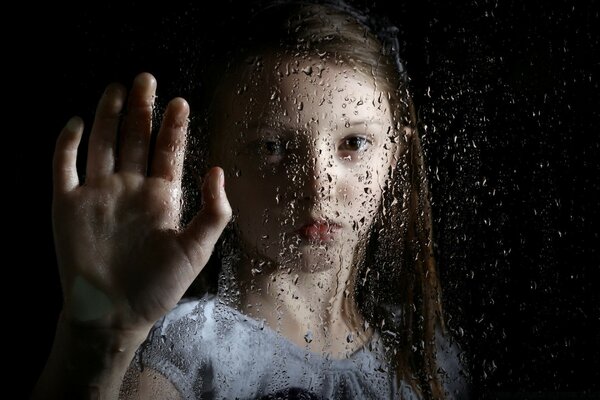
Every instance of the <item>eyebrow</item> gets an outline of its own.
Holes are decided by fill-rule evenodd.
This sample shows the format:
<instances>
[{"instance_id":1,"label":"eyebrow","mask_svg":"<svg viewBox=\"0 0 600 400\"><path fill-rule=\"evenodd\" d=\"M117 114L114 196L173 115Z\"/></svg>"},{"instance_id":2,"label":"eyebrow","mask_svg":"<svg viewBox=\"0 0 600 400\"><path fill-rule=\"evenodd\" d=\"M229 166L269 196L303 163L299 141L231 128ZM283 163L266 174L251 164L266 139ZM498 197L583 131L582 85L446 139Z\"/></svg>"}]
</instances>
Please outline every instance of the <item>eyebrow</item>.
<instances>
[{"instance_id":1,"label":"eyebrow","mask_svg":"<svg viewBox=\"0 0 600 400\"><path fill-rule=\"evenodd\" d=\"M354 121L350 121L349 123L350 127L358 126L359 125L363 126L376 125L383 125L383 123L379 121L373 120L375 121L360 120L356 120Z\"/></svg>"}]
</instances>

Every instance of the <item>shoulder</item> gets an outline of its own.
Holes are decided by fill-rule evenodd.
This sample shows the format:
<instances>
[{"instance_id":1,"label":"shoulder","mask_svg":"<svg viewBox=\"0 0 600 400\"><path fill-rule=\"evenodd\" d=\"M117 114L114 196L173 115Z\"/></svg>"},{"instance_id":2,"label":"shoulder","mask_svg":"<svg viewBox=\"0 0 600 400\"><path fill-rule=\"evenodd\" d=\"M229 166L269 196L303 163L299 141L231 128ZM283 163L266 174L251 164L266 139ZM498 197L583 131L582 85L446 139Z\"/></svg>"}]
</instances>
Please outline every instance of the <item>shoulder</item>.
<instances>
[{"instance_id":1,"label":"shoulder","mask_svg":"<svg viewBox=\"0 0 600 400\"><path fill-rule=\"evenodd\" d=\"M142 364L155 368L159 364L170 363L179 367L184 370L192 370L211 364L212 360L226 360L232 357L231 353L235 353L239 359L246 355L251 356L263 342L268 342L271 337L265 337L264 325L232 308L215 295L207 295L201 298L184 299L172 310L155 324L147 339L138 351Z\"/></svg>"},{"instance_id":2,"label":"shoulder","mask_svg":"<svg viewBox=\"0 0 600 400\"><path fill-rule=\"evenodd\" d=\"M143 352L156 352L173 354L182 353L180 354L199 356L208 348L205 344L214 340L218 330L219 321L223 320L222 314L226 313L226 306L218 307L219 299L213 295L207 295L201 298L186 298L181 300L178 305L162 318L156 322L143 346Z\"/></svg>"},{"instance_id":3,"label":"shoulder","mask_svg":"<svg viewBox=\"0 0 600 400\"><path fill-rule=\"evenodd\" d=\"M244 382L251 380L256 383L260 381L261 373L272 366L274 336L261 322L248 317L224 303L217 296L206 296L200 299L184 299L170 312L155 324L147 339L138 351L131 368L139 371L147 368L157 372L171 382L183 398L227 398L240 397L247 389L245 383L236 385L240 376L246 376ZM237 396L229 396L230 392Z\"/></svg>"},{"instance_id":4,"label":"shoulder","mask_svg":"<svg viewBox=\"0 0 600 400\"><path fill-rule=\"evenodd\" d=\"M194 398L192 383L196 380L199 373L208 374L211 367L211 349L215 348L216 335L215 322L215 306L218 301L215 296L208 295L202 298L191 298L180 301L177 306L157 322L151 330L146 340L138 350L130 368L140 373L149 369L163 376L170 382L184 398Z\"/></svg>"},{"instance_id":5,"label":"shoulder","mask_svg":"<svg viewBox=\"0 0 600 400\"><path fill-rule=\"evenodd\" d=\"M152 331L158 331L163 334L170 329L182 325L186 325L195 322L203 323L209 320L213 319L213 311L217 300L215 295L207 295L201 298L185 298L180 301L175 308L174 308L156 323Z\"/></svg>"}]
</instances>

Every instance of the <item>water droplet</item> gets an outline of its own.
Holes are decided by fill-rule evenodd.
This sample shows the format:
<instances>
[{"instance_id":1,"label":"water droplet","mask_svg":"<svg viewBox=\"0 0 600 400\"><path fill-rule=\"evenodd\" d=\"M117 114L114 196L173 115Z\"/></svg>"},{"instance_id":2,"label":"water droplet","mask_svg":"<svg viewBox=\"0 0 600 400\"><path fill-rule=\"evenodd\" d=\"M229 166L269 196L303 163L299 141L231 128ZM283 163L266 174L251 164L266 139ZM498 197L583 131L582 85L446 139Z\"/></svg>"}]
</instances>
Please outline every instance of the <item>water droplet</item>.
<instances>
[{"instance_id":1,"label":"water droplet","mask_svg":"<svg viewBox=\"0 0 600 400\"><path fill-rule=\"evenodd\" d=\"M308 66L302 69L303 70L301 71L305 73L305 74L310 76L311 75L313 71L312 66Z\"/></svg>"},{"instance_id":2,"label":"water droplet","mask_svg":"<svg viewBox=\"0 0 600 400\"><path fill-rule=\"evenodd\" d=\"M311 331L310 330L304 335L304 339L307 343L311 343L313 339L313 335Z\"/></svg>"}]
</instances>

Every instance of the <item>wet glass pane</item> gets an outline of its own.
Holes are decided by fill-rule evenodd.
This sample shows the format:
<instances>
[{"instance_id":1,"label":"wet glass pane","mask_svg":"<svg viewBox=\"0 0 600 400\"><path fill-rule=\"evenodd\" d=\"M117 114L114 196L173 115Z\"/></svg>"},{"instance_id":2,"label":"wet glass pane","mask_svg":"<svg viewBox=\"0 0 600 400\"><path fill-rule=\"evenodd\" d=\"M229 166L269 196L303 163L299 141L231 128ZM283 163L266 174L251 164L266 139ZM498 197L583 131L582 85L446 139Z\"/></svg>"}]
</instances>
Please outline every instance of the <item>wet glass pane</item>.
<instances>
[{"instance_id":1,"label":"wet glass pane","mask_svg":"<svg viewBox=\"0 0 600 400\"><path fill-rule=\"evenodd\" d=\"M23 254L31 254L33 231L36 251L40 253L34 282L26 269L22 278L41 301L22 324L39 338L22 346L32 349L21 360L32 388L47 358L62 301L49 211L52 191L50 168L56 137L67 119L76 113L86 121L85 150L98 98L108 82L119 81L129 87L136 74L149 70L159 82L153 119L155 135L170 98L185 96L191 107L189 150L184 170L181 218L187 224L203 203L197 186L212 164L224 167L227 194L234 210L234 221L224 231L205 270L185 294L190 297L213 293L193 322L165 324L147 365L166 363L180 370L193 370L220 388L236 381L214 365L185 359L203 339L215 346L210 356L227 357L251 388L249 396L356 395L366 388L388 390L390 370L411 371L415 379L403 379L406 391L436 391L427 378L429 364L440 368L440 384L450 392L468 387L472 398L591 398L598 393L599 305L594 275L599 266L597 217L599 137L598 126L598 6L571 2L555 5L488 1L451 3L351 2L367 16L351 42L336 43L337 31L320 12L314 15L315 34L302 36L308 25L292 18L289 36L276 36L267 16L255 37L240 29L265 3L225 1L211 10L195 4L162 6L101 4L77 7L54 19L34 17L27 23L43 28L44 34L16 52L18 58L45 71L23 77L22 104L39 104L22 120L35 125L10 139L15 166L12 181L20 198L41 198L39 208L16 200L18 243ZM364 374L352 379L313 371L333 371L337 361L370 344L368 356L352 363ZM369 47L367 28L379 32L378 62L365 63L361 46ZM211 309L220 317L215 329L200 331L201 323ZM195 381L180 384L193 395L212 389ZM341 389L327 393L321 376L333 376ZM332 311L353 328L326 323ZM179 314L192 313L198 302L178 305ZM77 161L81 178L85 178L85 153ZM294 385L294 370L303 371L302 385ZM442 340L435 321L446 328L448 341ZM327 357L316 359L328 337ZM392 358L413 367L390 367ZM344 270L356 260L356 273ZM261 367L272 375L261 380ZM252 352L243 346L260 342ZM244 329L230 321L244 320ZM437 359L427 352L437 348Z\"/></svg>"}]
</instances>

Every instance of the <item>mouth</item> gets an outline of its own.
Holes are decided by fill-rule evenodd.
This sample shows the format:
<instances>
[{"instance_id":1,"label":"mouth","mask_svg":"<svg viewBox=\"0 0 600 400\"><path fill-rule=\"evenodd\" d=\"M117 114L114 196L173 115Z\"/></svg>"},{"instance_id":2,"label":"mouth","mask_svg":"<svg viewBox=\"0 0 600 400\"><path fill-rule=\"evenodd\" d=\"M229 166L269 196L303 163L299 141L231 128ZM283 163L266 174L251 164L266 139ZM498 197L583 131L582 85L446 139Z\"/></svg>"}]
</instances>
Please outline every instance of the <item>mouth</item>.
<instances>
[{"instance_id":1,"label":"mouth","mask_svg":"<svg viewBox=\"0 0 600 400\"><path fill-rule=\"evenodd\" d=\"M311 242L315 242L330 243L334 241L337 235L337 232L342 228L339 224L326 220L313 220L304 225L296 231L302 238Z\"/></svg>"}]
</instances>

